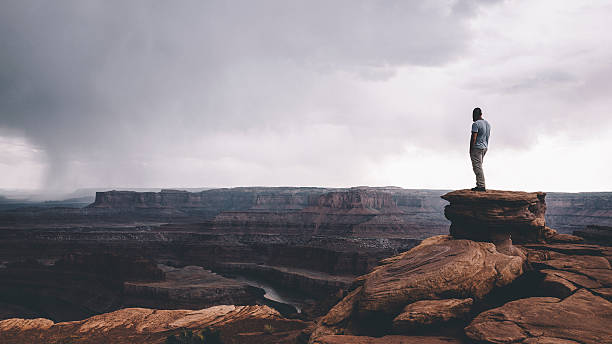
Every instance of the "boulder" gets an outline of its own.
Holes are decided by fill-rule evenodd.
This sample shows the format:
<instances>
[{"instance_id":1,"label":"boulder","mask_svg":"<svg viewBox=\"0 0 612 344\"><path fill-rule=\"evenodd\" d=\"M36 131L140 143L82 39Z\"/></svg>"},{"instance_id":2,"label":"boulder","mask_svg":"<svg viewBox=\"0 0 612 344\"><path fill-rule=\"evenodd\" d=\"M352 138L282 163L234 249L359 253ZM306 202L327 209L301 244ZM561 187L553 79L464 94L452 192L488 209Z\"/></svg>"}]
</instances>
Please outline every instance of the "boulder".
<instances>
[{"instance_id":1,"label":"boulder","mask_svg":"<svg viewBox=\"0 0 612 344\"><path fill-rule=\"evenodd\" d=\"M468 337L479 343L577 343L594 344L609 343L612 336L612 303L585 290L581 289L563 300L551 297L534 297L512 301L500 307L479 314L465 330Z\"/></svg>"},{"instance_id":2,"label":"boulder","mask_svg":"<svg viewBox=\"0 0 612 344\"><path fill-rule=\"evenodd\" d=\"M442 323L446 317L451 318L454 311L459 318L464 312L463 306L467 307L468 301L460 301L464 304L454 309L451 305L459 301L447 299L482 299L495 288L506 286L523 273L524 257L510 256L498 252L493 244L468 240L457 240L447 236L437 236L425 240L418 246L409 251L382 261L381 265L368 274L357 279L355 283L361 286L346 297L321 320L311 336L311 342L325 335L340 334L379 335L391 332L393 319L398 317L408 305L424 300L428 300L431 305L437 303L431 300L444 300L437 304L439 313L430 319L432 323L438 321ZM426 305L418 302L414 307ZM422 319L423 325L429 320Z\"/></svg>"},{"instance_id":3,"label":"boulder","mask_svg":"<svg viewBox=\"0 0 612 344\"><path fill-rule=\"evenodd\" d=\"M393 319L393 328L396 333L403 333L407 334L412 331L434 326L440 326L446 323L454 321L465 321L468 319L474 299L468 298L466 299L425 300L408 304L398 316Z\"/></svg>"},{"instance_id":4,"label":"boulder","mask_svg":"<svg viewBox=\"0 0 612 344\"><path fill-rule=\"evenodd\" d=\"M542 192L529 193L525 192L490 190L483 192L477 192L469 190L458 190L440 196L451 203L445 207L445 215L451 222L450 233L453 237L458 238L492 242L505 242L510 239L516 243L529 242L541 242L551 235L550 229L546 228L545 215L546 207L545 198L546 194Z\"/></svg>"},{"instance_id":5,"label":"boulder","mask_svg":"<svg viewBox=\"0 0 612 344\"><path fill-rule=\"evenodd\" d=\"M418 246L394 258L366 275L358 307L359 313L379 312L397 315L406 304L422 300L457 298L468 298L481 299L494 288L505 286L522 274L524 259L517 256L509 256L498 252L493 244L468 240L455 240L447 236L437 236L425 240Z\"/></svg>"}]
</instances>

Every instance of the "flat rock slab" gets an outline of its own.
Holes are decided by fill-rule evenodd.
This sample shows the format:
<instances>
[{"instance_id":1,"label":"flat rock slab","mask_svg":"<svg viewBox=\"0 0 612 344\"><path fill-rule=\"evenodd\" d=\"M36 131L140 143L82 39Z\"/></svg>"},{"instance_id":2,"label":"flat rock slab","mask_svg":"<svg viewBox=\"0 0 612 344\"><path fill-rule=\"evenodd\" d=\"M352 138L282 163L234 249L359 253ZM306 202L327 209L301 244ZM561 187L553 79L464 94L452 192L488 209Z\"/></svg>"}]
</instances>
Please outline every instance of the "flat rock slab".
<instances>
[{"instance_id":1,"label":"flat rock slab","mask_svg":"<svg viewBox=\"0 0 612 344\"><path fill-rule=\"evenodd\" d=\"M453 237L483 241L491 241L492 234L505 233L510 234L513 242L537 242L544 241L550 231L546 228L545 215L546 208L545 199L546 194L542 192L531 193L510 191L490 190L483 192L477 192L469 190L458 190L440 196L451 203L445 207L445 216L452 222L450 232Z\"/></svg>"},{"instance_id":2,"label":"flat rock slab","mask_svg":"<svg viewBox=\"0 0 612 344\"><path fill-rule=\"evenodd\" d=\"M612 268L607 248L601 246L577 244L572 245L566 244L549 245L522 245L528 252L528 259L531 266L542 273L544 277L540 289L540 295L559 297L563 298L571 294L577 289L584 288L596 295L603 297L612 302Z\"/></svg>"},{"instance_id":3,"label":"flat rock slab","mask_svg":"<svg viewBox=\"0 0 612 344\"><path fill-rule=\"evenodd\" d=\"M313 342L316 344L462 344L463 342L457 339L448 337L438 337L416 336L401 336L391 335L377 338L364 336L340 335L331 335L322 337Z\"/></svg>"},{"instance_id":4,"label":"flat rock slab","mask_svg":"<svg viewBox=\"0 0 612 344\"><path fill-rule=\"evenodd\" d=\"M510 302L500 307L479 314L465 330L468 337L480 343L578 343L591 344L612 343L612 303L585 290L581 289L565 299L561 300L557 298L547 297L535 297Z\"/></svg>"}]
</instances>

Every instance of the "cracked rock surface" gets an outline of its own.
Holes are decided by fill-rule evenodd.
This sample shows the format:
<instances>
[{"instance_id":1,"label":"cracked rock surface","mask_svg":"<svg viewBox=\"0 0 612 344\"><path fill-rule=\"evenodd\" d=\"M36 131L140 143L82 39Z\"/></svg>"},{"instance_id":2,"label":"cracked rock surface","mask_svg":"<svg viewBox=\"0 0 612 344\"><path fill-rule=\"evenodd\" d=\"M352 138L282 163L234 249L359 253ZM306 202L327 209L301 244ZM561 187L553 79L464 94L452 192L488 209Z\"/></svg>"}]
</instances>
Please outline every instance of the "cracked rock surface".
<instances>
[{"instance_id":1,"label":"cracked rock surface","mask_svg":"<svg viewBox=\"0 0 612 344\"><path fill-rule=\"evenodd\" d=\"M599 344L612 342L612 303L585 290L581 289L572 295L562 300L558 298L548 297L537 297L522 299L510 302L500 307L479 314L465 330L468 337L478 342L495 343L542 343L546 342L555 343L580 343Z\"/></svg>"}]
</instances>

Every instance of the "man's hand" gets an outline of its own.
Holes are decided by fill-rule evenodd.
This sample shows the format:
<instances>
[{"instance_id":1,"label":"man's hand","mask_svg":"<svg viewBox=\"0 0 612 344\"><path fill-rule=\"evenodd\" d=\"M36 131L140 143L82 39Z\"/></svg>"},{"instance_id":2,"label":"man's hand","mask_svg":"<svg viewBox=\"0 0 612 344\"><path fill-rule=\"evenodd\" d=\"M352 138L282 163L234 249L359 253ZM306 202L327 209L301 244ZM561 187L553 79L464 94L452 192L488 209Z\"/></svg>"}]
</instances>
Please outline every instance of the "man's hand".
<instances>
[{"instance_id":1,"label":"man's hand","mask_svg":"<svg viewBox=\"0 0 612 344\"><path fill-rule=\"evenodd\" d=\"M470 142L470 153L474 147L476 143L477 135L479 133L475 132L473 132L471 133Z\"/></svg>"}]
</instances>

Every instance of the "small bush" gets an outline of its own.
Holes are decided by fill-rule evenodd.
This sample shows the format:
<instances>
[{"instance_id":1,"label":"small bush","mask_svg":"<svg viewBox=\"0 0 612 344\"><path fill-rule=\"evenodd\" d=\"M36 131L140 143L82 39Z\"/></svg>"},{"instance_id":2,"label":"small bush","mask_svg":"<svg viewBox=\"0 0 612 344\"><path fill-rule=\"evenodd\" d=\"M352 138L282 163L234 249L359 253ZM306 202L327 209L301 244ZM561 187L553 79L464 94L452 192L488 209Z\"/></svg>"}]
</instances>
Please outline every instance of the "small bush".
<instances>
[{"instance_id":1,"label":"small bush","mask_svg":"<svg viewBox=\"0 0 612 344\"><path fill-rule=\"evenodd\" d=\"M264 333L268 334L272 334L274 331L274 327L270 324L265 324L264 327Z\"/></svg>"},{"instance_id":2,"label":"small bush","mask_svg":"<svg viewBox=\"0 0 612 344\"><path fill-rule=\"evenodd\" d=\"M194 332L189 329L184 329L177 335L171 335L167 337L165 343L168 344L222 344L219 331L210 328L206 328L206 329Z\"/></svg>"}]
</instances>

